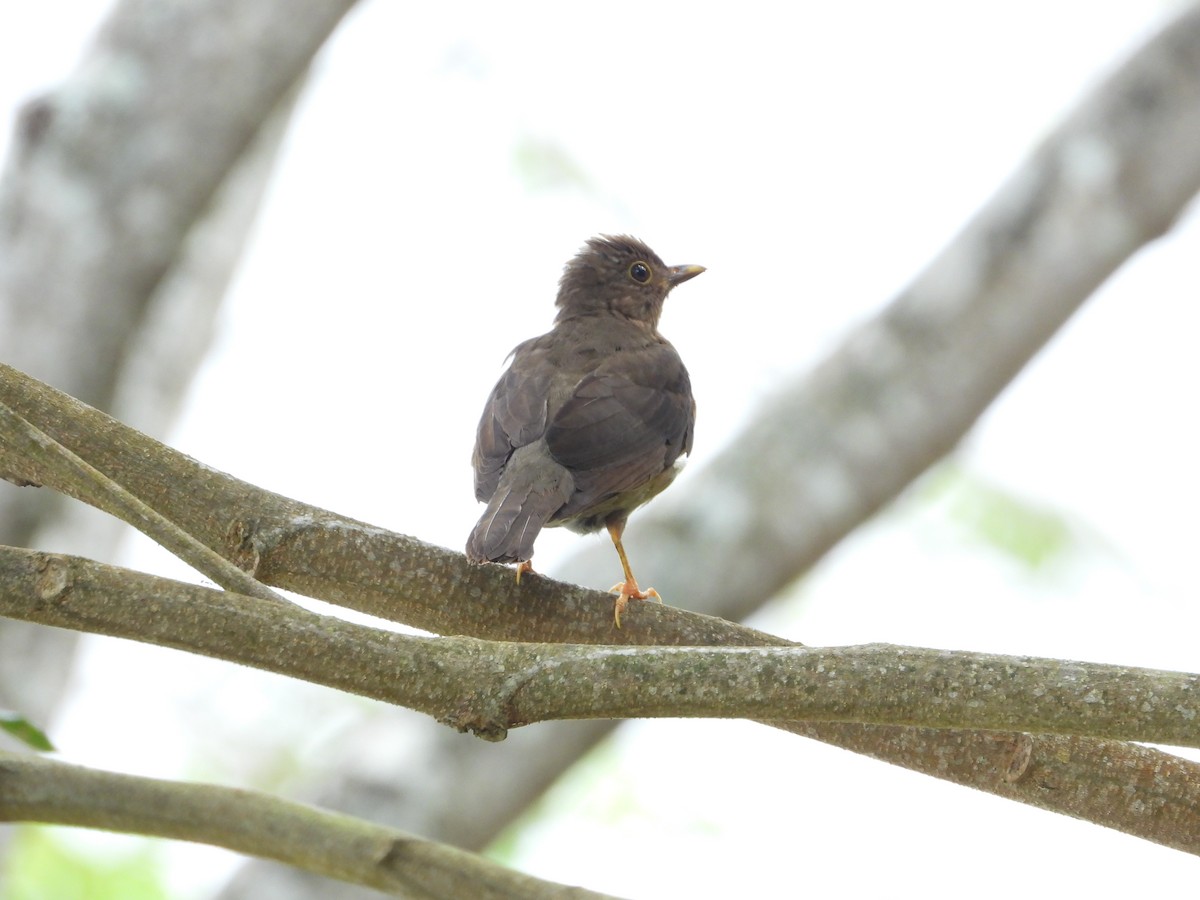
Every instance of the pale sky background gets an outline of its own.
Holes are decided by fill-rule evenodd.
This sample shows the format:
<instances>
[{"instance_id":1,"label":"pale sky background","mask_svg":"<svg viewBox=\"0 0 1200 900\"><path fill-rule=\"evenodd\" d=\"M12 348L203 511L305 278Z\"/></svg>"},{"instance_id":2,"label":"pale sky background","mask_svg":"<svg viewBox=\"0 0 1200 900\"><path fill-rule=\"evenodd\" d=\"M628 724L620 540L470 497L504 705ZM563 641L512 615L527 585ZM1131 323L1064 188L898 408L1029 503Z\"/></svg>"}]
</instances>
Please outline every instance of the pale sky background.
<instances>
[{"instance_id":1,"label":"pale sky background","mask_svg":"<svg viewBox=\"0 0 1200 900\"><path fill-rule=\"evenodd\" d=\"M375 0L351 16L318 62L212 349L169 443L213 466L270 489L457 550L477 516L468 463L476 417L510 347L550 326L560 267L591 234L627 231L645 239L669 263L701 263L709 271L672 294L661 326L691 369L700 413L691 471L702 468L779 382L813 364L854 323L891 298L950 238L1072 102L1174 7L1171 3L1085 2L774 4L394 4ZM964 443L958 463L970 473L1069 520L1078 549L1037 576L955 528L939 503L902 502L855 535L755 624L814 645L887 642L1200 670L1194 552L1200 440L1194 427L1199 233L1194 215L1121 271L1010 388ZM655 722L628 727L585 775L558 793L560 812L533 827L517 844L517 864L536 874L633 898L781 896L819 891L996 897L1066 886L1102 897L1195 875L1193 858L1103 829L1004 801L742 722ZM79 670L77 697L51 733L65 760L152 775L250 783L243 759L286 741L302 760L315 759L353 716L388 714L385 707L168 651L96 639ZM65 76L107 2L0 5L0 111ZM179 897L198 898L236 858L221 851L162 844ZM143 541L129 541L121 563L195 581L198 577ZM550 531L538 541L539 569L594 539ZM91 836L78 842L112 853L130 840Z\"/></svg>"}]
</instances>

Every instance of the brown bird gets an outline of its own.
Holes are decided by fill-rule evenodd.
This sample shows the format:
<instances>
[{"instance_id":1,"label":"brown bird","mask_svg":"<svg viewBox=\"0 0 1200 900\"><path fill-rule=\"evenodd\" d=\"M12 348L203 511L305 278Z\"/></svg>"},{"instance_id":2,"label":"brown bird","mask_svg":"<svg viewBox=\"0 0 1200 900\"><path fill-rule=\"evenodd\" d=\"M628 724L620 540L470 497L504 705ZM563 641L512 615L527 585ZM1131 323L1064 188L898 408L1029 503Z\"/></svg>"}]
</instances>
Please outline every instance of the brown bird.
<instances>
[{"instance_id":1,"label":"brown bird","mask_svg":"<svg viewBox=\"0 0 1200 900\"><path fill-rule=\"evenodd\" d=\"M642 242L626 235L592 238L565 267L555 304L559 308L552 331L516 346L509 366L492 391L480 420L473 456L475 495L488 506L467 541L466 553L471 562L518 562L517 579L530 570L534 542L542 527L563 525L581 534L607 528L621 561L625 580L611 588L617 595L614 617L618 628L622 611L631 599L659 598L656 591L639 589L621 541L628 515L668 486L692 445L695 409L688 373L674 347L656 330L664 301L672 288L706 270L698 265L668 266Z\"/></svg>"}]
</instances>

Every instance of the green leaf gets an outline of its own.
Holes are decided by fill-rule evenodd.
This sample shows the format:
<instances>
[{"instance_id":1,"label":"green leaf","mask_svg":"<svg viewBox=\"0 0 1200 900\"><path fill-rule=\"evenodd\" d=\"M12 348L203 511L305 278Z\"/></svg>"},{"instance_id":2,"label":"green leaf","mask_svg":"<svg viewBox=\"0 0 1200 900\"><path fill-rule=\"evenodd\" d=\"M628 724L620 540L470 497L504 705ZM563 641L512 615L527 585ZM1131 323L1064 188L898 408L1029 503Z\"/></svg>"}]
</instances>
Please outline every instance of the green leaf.
<instances>
[{"instance_id":1,"label":"green leaf","mask_svg":"<svg viewBox=\"0 0 1200 900\"><path fill-rule=\"evenodd\" d=\"M1077 545L1077 538L1066 516L1050 507L1016 495L953 466L947 466L931 487L944 503L950 519L979 540L1032 570L1038 570L1063 557Z\"/></svg>"},{"instance_id":2,"label":"green leaf","mask_svg":"<svg viewBox=\"0 0 1200 900\"><path fill-rule=\"evenodd\" d=\"M0 709L0 729L8 733L36 750L50 752L55 749L44 732L32 724L18 713Z\"/></svg>"}]
</instances>

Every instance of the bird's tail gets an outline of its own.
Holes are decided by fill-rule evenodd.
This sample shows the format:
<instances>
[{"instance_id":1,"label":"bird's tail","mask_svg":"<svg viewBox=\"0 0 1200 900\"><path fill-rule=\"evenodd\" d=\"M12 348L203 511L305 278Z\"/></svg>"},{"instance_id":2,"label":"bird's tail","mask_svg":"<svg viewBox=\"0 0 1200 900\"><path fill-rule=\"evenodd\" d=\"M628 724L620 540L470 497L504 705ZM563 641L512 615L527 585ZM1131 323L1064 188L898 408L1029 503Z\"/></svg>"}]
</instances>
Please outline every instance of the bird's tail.
<instances>
[{"instance_id":1,"label":"bird's tail","mask_svg":"<svg viewBox=\"0 0 1200 900\"><path fill-rule=\"evenodd\" d=\"M566 503L573 494L574 482L569 471L549 457L548 453L531 446L517 451L509 463L485 511L469 536L466 547L466 556L473 562L523 562L532 558L534 541L542 528Z\"/></svg>"}]
</instances>

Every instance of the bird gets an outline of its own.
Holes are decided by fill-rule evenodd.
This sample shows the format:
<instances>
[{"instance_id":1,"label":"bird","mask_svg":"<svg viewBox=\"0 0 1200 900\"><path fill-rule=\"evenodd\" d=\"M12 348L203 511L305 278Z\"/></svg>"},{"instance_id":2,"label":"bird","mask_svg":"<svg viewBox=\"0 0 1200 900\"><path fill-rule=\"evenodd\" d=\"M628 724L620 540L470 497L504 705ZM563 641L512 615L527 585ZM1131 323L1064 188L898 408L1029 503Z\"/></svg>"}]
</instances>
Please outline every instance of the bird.
<instances>
[{"instance_id":1,"label":"bird","mask_svg":"<svg viewBox=\"0 0 1200 900\"><path fill-rule=\"evenodd\" d=\"M556 299L557 312L551 331L520 344L509 354L509 364L488 397L478 425L472 459L476 500L488 505L467 539L466 555L472 563L517 563L516 579L531 571L534 542L544 526L564 526L581 534L607 529L623 569L623 580L609 589L617 595L613 614L617 629L629 600L661 599L656 590L639 588L621 539L630 514L670 485L692 447L696 410L689 375L676 349L657 329L664 302L673 288L705 271L700 265L668 266L643 242L626 234L592 237L564 267Z\"/></svg>"}]
</instances>

